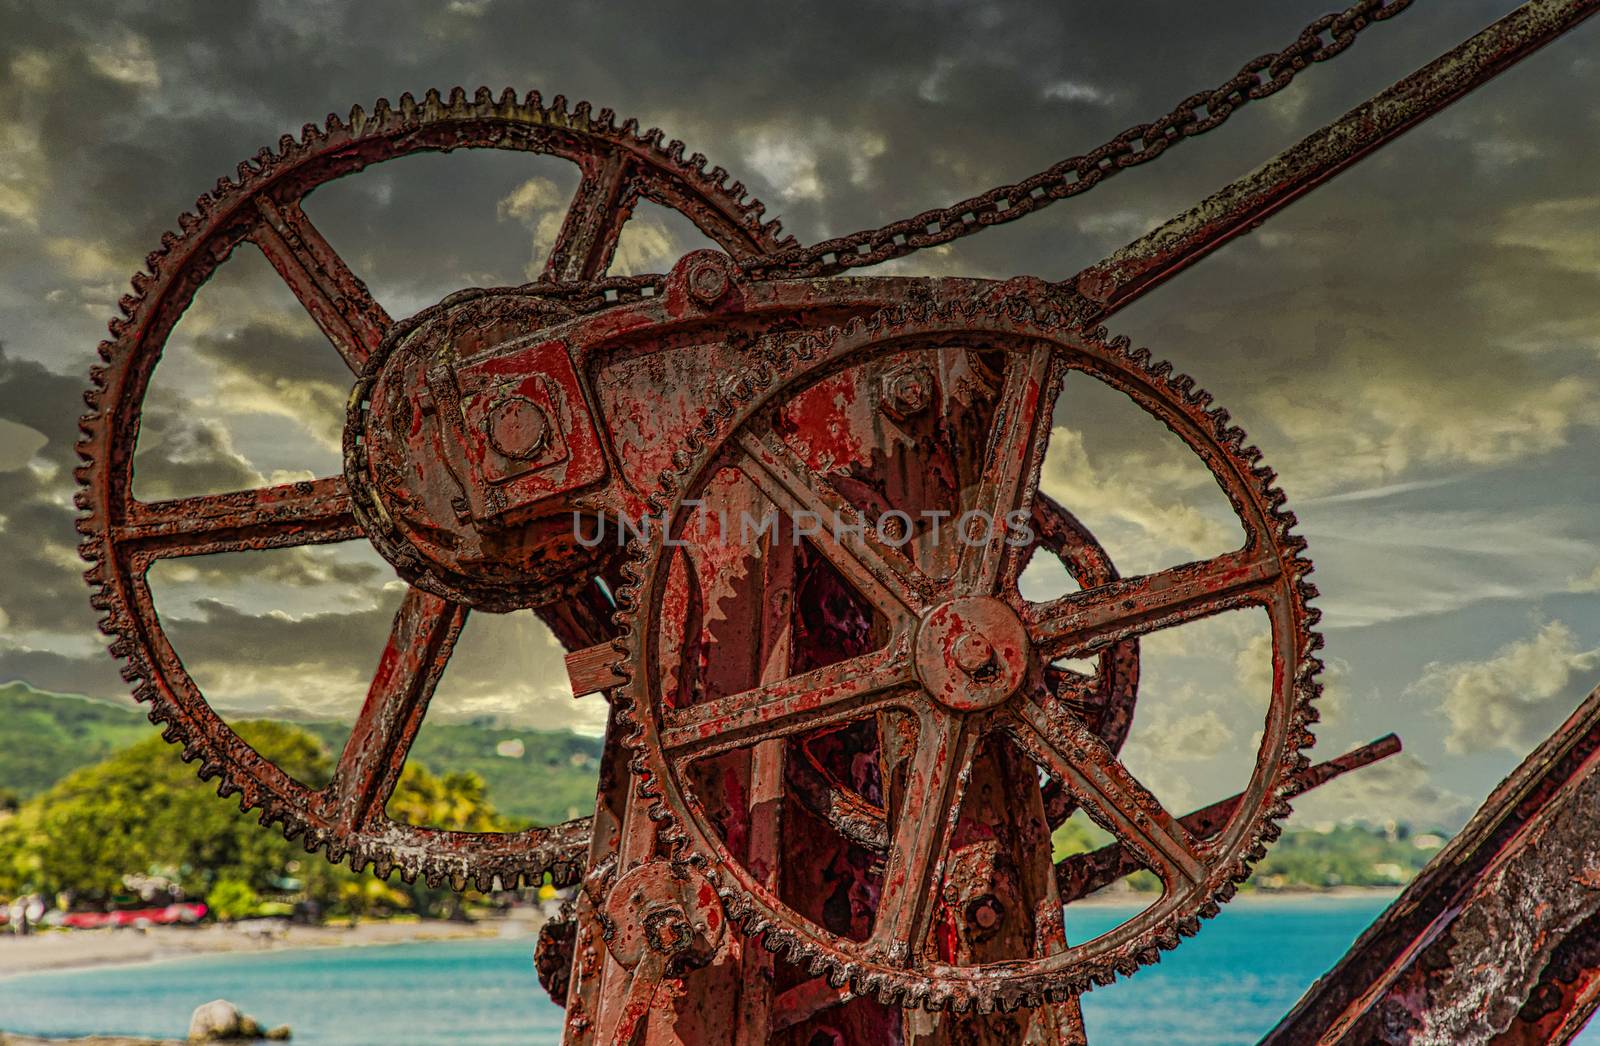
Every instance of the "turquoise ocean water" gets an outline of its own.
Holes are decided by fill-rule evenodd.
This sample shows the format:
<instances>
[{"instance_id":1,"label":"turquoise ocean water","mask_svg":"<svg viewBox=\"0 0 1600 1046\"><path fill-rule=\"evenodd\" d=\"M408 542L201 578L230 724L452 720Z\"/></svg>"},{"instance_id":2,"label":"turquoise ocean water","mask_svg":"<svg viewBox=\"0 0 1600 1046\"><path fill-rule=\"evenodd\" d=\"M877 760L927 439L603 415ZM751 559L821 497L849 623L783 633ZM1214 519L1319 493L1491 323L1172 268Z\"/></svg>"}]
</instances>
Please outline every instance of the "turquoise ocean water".
<instances>
[{"instance_id":1,"label":"turquoise ocean water","mask_svg":"<svg viewBox=\"0 0 1600 1046\"><path fill-rule=\"evenodd\" d=\"M205 956L133 966L0 977L0 1030L53 1035L105 1033L182 1037L194 1005L225 997L268 1024L289 1023L299 1046L368 1046L372 1044L556 1044L562 1012L546 1000L531 971L531 938ZM1154 1043L1189 1046L1254 1042L1345 949L1387 902L1382 898L1245 898L1233 902L1195 938L1137 977L1088 994L1083 1005L1092 1043ZM1130 907L1079 907L1072 910L1071 935L1081 941L1131 915ZM1591 1028L1578 1041L1600 1046L1600 1032Z\"/></svg>"}]
</instances>

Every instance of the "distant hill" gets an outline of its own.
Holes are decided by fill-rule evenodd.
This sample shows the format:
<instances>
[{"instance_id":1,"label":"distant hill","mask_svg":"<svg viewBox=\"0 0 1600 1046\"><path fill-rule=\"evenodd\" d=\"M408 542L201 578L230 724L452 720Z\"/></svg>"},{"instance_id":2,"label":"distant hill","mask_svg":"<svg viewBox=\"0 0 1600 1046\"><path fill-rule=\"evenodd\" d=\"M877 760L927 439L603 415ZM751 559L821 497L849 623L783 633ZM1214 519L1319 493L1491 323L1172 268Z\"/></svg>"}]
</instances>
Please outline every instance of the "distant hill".
<instances>
[{"instance_id":1,"label":"distant hill","mask_svg":"<svg viewBox=\"0 0 1600 1046\"><path fill-rule=\"evenodd\" d=\"M0 786L24 800L44 791L74 769L101 761L109 755L148 736L154 728L138 710L88 698L42 692L19 682L0 684Z\"/></svg>"},{"instance_id":2,"label":"distant hill","mask_svg":"<svg viewBox=\"0 0 1600 1046\"><path fill-rule=\"evenodd\" d=\"M425 722L410 756L437 774L472 770L484 779L493 806L517 825L551 824L592 813L602 740L565 731L540 731L500 727L487 720L465 723ZM74 769L101 761L112 753L151 736L155 729L140 709L74 695L51 694L14 681L0 687L0 790L9 790L22 800L40 794ZM350 731L349 724L329 721L295 722L316 737L336 757Z\"/></svg>"},{"instance_id":3,"label":"distant hill","mask_svg":"<svg viewBox=\"0 0 1600 1046\"><path fill-rule=\"evenodd\" d=\"M532 824L548 825L593 813L603 740L566 731L540 731L497 726L490 720L463 723L425 722L414 742L410 757L437 773L474 771L485 780L488 796L498 811L520 827ZM323 721L297 723L319 738L333 755L339 753L350 730L349 724Z\"/></svg>"}]
</instances>

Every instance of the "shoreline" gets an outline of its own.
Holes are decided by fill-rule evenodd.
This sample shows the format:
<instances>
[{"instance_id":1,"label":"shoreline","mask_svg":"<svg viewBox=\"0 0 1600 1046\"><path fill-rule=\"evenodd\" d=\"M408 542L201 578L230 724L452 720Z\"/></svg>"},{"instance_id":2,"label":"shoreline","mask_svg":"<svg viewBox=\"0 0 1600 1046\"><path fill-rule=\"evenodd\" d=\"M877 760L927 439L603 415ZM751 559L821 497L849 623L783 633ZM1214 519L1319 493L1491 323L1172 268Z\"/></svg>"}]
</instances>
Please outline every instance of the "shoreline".
<instances>
[{"instance_id":1,"label":"shoreline","mask_svg":"<svg viewBox=\"0 0 1600 1046\"><path fill-rule=\"evenodd\" d=\"M1316 889L1242 889L1223 908L1245 902L1284 903L1317 899L1340 900L1387 898L1391 900L1399 896L1405 886L1345 886ZM1153 903L1160 895L1154 891L1117 890L1108 888L1072 902L1067 910L1077 907L1114 907Z\"/></svg>"},{"instance_id":2,"label":"shoreline","mask_svg":"<svg viewBox=\"0 0 1600 1046\"><path fill-rule=\"evenodd\" d=\"M531 942L544 919L535 908L470 923L428 920L374 921L343 928L284 923L212 924L197 926L156 926L143 929L127 928L40 931L23 939L0 932L0 979L45 972L62 972L112 966L138 965L212 954L258 954L303 949L376 946L437 941L526 937Z\"/></svg>"},{"instance_id":3,"label":"shoreline","mask_svg":"<svg viewBox=\"0 0 1600 1046\"><path fill-rule=\"evenodd\" d=\"M457 923L441 920L366 921L351 927L308 926L300 924L171 926L41 932L23 939L0 933L0 979L47 972L64 972L112 966L130 966L215 954L263 954L290 950L371 946L510 937L533 939L544 919L540 911L530 908L472 923ZM1398 897L1400 887L1341 887L1323 890L1242 891L1231 904L1274 904L1318 899L1341 900ZM1135 906L1153 901L1157 895L1108 890L1075 903L1087 907Z\"/></svg>"}]
</instances>

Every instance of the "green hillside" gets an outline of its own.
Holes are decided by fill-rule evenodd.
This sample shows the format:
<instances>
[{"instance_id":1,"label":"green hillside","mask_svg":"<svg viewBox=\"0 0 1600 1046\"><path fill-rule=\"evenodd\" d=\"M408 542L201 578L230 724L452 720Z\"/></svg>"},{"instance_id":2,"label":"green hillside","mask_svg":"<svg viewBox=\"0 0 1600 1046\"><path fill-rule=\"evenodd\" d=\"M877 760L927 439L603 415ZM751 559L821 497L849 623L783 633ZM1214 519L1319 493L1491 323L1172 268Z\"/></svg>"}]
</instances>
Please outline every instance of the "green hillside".
<instances>
[{"instance_id":1,"label":"green hillside","mask_svg":"<svg viewBox=\"0 0 1600 1046\"><path fill-rule=\"evenodd\" d=\"M1322 890L1343 887L1397 887L1409 882L1432 859L1449 837L1443 832L1416 833L1406 825L1375 826L1353 822L1323 830L1289 825L1255 868L1250 879L1241 887L1246 890ZM1053 834L1054 859L1095 850L1112 842L1112 836L1078 813ZM1146 870L1128 876L1128 886L1137 891L1155 891L1161 887L1157 878Z\"/></svg>"},{"instance_id":2,"label":"green hillside","mask_svg":"<svg viewBox=\"0 0 1600 1046\"><path fill-rule=\"evenodd\" d=\"M499 727L486 720L466 723L425 722L410 757L438 775L472 770L482 778L495 808L514 825L551 824L592 813L602 740L565 731L541 731ZM16 681L0 686L0 790L25 800L41 793L74 770L100 761L113 753L152 736L156 730L138 709L77 696L46 693ZM349 724L327 721L294 723L319 739L331 755L337 756L349 732Z\"/></svg>"},{"instance_id":3,"label":"green hillside","mask_svg":"<svg viewBox=\"0 0 1600 1046\"><path fill-rule=\"evenodd\" d=\"M552 824L593 813L602 740L565 731L542 731L501 727L488 720L463 723L425 722L414 743L410 758L439 773L471 771L480 775L497 810L517 827ZM332 754L339 752L349 732L348 724L329 722L297 723L320 739Z\"/></svg>"},{"instance_id":4,"label":"green hillside","mask_svg":"<svg viewBox=\"0 0 1600 1046\"><path fill-rule=\"evenodd\" d=\"M88 698L42 692L18 681L0 685L0 771L0 787L25 800L41 793L75 769L101 761L109 755L149 736L154 729L138 710Z\"/></svg>"}]
</instances>

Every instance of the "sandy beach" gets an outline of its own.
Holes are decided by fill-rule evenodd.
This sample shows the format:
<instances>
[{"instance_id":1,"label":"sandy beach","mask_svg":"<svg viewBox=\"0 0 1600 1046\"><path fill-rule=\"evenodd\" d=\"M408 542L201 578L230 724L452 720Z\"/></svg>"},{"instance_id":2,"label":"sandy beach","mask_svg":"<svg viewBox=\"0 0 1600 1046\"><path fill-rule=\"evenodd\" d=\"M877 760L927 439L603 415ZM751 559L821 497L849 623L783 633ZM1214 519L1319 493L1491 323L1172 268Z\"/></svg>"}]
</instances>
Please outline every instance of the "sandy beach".
<instances>
[{"instance_id":1,"label":"sandy beach","mask_svg":"<svg viewBox=\"0 0 1600 1046\"><path fill-rule=\"evenodd\" d=\"M537 910L519 910L508 917L461 923L434 920L365 922L349 927L302 926L272 919L233 925L161 926L144 929L45 930L23 938L0 932L0 977L30 972L145 962L213 953L256 952L313 947L340 947L505 936L528 936L530 945L542 919Z\"/></svg>"}]
</instances>

